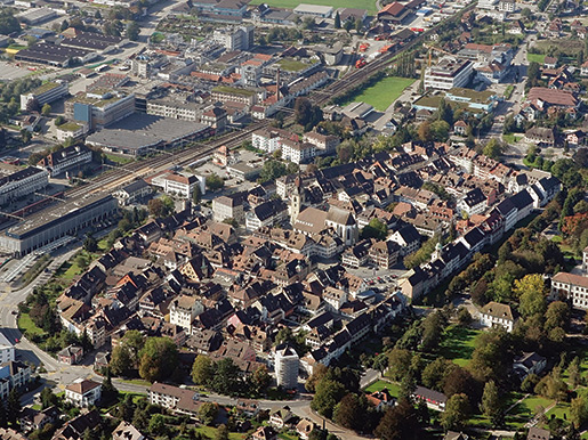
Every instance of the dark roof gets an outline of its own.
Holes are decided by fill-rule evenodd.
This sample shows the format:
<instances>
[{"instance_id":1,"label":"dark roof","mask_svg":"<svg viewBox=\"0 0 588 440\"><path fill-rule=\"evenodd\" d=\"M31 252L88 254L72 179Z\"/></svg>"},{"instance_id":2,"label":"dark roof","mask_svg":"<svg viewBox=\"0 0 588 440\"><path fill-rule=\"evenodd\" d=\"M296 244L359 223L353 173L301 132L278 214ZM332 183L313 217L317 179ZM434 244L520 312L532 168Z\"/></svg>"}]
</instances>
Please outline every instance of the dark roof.
<instances>
[{"instance_id":1,"label":"dark roof","mask_svg":"<svg viewBox=\"0 0 588 440\"><path fill-rule=\"evenodd\" d=\"M266 220L274 216L278 213L287 210L287 205L283 201L279 200L272 200L259 205L253 209L255 216L261 221Z\"/></svg>"},{"instance_id":2,"label":"dark roof","mask_svg":"<svg viewBox=\"0 0 588 440\"><path fill-rule=\"evenodd\" d=\"M486 199L485 195L484 194L480 188L477 187L467 192L464 198L464 202L470 207L476 206L477 205L485 201Z\"/></svg>"},{"instance_id":3,"label":"dark roof","mask_svg":"<svg viewBox=\"0 0 588 440\"><path fill-rule=\"evenodd\" d=\"M150 186L142 179L138 179L140 180L135 181L128 185L123 188L123 191L127 192L129 194L133 194L133 193L141 190Z\"/></svg>"},{"instance_id":4,"label":"dark roof","mask_svg":"<svg viewBox=\"0 0 588 440\"><path fill-rule=\"evenodd\" d=\"M421 386L417 386L415 390L414 395L418 397L432 402L441 403L446 403L447 399L446 395L440 392L435 391Z\"/></svg>"},{"instance_id":5,"label":"dark roof","mask_svg":"<svg viewBox=\"0 0 588 440\"><path fill-rule=\"evenodd\" d=\"M415 241L420 241L421 237L417 230L414 226L410 225L407 225L398 231L399 234L406 243L411 243Z\"/></svg>"},{"instance_id":6,"label":"dark roof","mask_svg":"<svg viewBox=\"0 0 588 440\"><path fill-rule=\"evenodd\" d=\"M533 205L533 200L530 194L526 191L521 191L515 195L510 198L511 201L516 208L520 210L530 205Z\"/></svg>"}]
</instances>

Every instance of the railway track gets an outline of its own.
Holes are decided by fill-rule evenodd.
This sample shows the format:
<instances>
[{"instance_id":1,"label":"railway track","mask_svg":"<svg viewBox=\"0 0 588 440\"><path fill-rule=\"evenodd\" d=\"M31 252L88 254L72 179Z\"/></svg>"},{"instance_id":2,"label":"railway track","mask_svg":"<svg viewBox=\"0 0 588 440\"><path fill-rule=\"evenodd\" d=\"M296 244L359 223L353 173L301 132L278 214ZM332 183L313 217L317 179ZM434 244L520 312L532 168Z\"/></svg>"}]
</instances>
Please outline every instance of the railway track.
<instances>
[{"instance_id":1,"label":"railway track","mask_svg":"<svg viewBox=\"0 0 588 440\"><path fill-rule=\"evenodd\" d=\"M266 120L251 125L239 132L230 132L210 142L198 144L177 153L167 154L131 163L107 173L103 174L85 185L66 192L66 196L71 199L102 192L111 192L125 185L138 177L146 177L165 170L172 164L180 166L185 166L210 154L223 145L233 148L241 144L244 140L249 139L252 132L270 126L270 121ZM412 49L427 39L442 24L440 24L420 34L411 41L392 51L388 52L361 69L356 70L339 80L318 91L310 93L309 98L316 105L324 105L334 98L366 81L371 75L388 66L399 53ZM475 7L475 1L462 10L466 12ZM458 17L454 16L448 19L444 23L455 21Z\"/></svg>"}]
</instances>

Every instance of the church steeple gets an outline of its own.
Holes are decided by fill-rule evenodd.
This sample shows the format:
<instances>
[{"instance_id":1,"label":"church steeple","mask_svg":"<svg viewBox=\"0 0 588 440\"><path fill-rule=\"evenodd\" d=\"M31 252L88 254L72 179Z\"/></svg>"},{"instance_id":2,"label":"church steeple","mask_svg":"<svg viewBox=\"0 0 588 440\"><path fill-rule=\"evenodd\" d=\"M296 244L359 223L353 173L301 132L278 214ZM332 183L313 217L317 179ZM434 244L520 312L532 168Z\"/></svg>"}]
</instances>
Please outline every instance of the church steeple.
<instances>
[{"instance_id":1,"label":"church steeple","mask_svg":"<svg viewBox=\"0 0 588 440\"><path fill-rule=\"evenodd\" d=\"M300 212L305 201L305 191L303 187L303 181L299 172L294 182L294 186L291 198L291 223L293 226Z\"/></svg>"}]
</instances>

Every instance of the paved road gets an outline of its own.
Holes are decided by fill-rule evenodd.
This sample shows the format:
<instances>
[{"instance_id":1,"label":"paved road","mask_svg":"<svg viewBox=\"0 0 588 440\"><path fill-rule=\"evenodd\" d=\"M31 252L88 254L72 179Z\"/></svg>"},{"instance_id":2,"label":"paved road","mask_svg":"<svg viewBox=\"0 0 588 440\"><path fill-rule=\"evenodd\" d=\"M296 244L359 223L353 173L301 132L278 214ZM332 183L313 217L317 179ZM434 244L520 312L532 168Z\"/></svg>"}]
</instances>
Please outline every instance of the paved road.
<instances>
[{"instance_id":1,"label":"paved road","mask_svg":"<svg viewBox=\"0 0 588 440\"><path fill-rule=\"evenodd\" d=\"M9 285L3 281L0 281L0 329L10 341L14 342L19 341L16 345L17 353L17 357L22 361L36 365L44 365L47 371L55 371L60 367L56 360L23 337L17 326L17 318L18 304L24 301L33 290L37 286L46 282L54 272L66 261L71 258L79 250L76 248L57 255L48 267L48 271L43 272L27 286L22 289L17 290L11 289Z\"/></svg>"}]
</instances>

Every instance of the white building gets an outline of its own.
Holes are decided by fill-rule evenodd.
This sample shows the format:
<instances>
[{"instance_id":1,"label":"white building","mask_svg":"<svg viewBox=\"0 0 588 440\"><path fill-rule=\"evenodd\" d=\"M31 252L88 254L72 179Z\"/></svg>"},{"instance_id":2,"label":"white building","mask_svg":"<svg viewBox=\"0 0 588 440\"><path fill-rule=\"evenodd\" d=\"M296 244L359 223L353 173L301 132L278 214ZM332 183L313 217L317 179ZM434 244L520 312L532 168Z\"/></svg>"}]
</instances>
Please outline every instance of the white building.
<instances>
[{"instance_id":1,"label":"white building","mask_svg":"<svg viewBox=\"0 0 588 440\"><path fill-rule=\"evenodd\" d=\"M560 272L552 277L551 290L550 295L552 300L556 300L560 299L564 300L571 300L572 306L578 309L588 309L588 277L565 272Z\"/></svg>"},{"instance_id":2,"label":"white building","mask_svg":"<svg viewBox=\"0 0 588 440\"><path fill-rule=\"evenodd\" d=\"M261 129L252 133L252 137L251 141L253 147L260 150L268 153L272 153L281 148L283 139L292 139L294 135L284 130L276 129Z\"/></svg>"},{"instance_id":3,"label":"white building","mask_svg":"<svg viewBox=\"0 0 588 440\"><path fill-rule=\"evenodd\" d=\"M492 327L499 326L504 327L507 332L512 332L514 327L515 321L512 311L509 305L494 302L490 302L481 309L480 314L480 318L481 324L487 327Z\"/></svg>"},{"instance_id":4,"label":"white building","mask_svg":"<svg viewBox=\"0 0 588 440\"><path fill-rule=\"evenodd\" d=\"M296 389L298 383L299 357L295 350L286 344L276 347L275 358L275 372L277 385L285 389Z\"/></svg>"},{"instance_id":5,"label":"white building","mask_svg":"<svg viewBox=\"0 0 588 440\"><path fill-rule=\"evenodd\" d=\"M12 344L4 334L0 332L0 364L11 361L15 361L15 349L14 344Z\"/></svg>"},{"instance_id":6,"label":"white building","mask_svg":"<svg viewBox=\"0 0 588 440\"><path fill-rule=\"evenodd\" d=\"M199 180L196 176L186 176L173 172L167 172L153 178L151 182L152 185L160 188L167 194L176 196L188 199L191 198L193 192L196 185L200 185L201 193L205 195L205 189L204 182Z\"/></svg>"},{"instance_id":7,"label":"white building","mask_svg":"<svg viewBox=\"0 0 588 440\"><path fill-rule=\"evenodd\" d=\"M468 84L472 77L473 73L473 65L471 61L459 59L454 57L444 57L434 66L428 67L425 72L424 85L426 90L432 89L449 90L453 88L464 87Z\"/></svg>"},{"instance_id":8,"label":"white building","mask_svg":"<svg viewBox=\"0 0 588 440\"><path fill-rule=\"evenodd\" d=\"M63 142L69 139L78 139L85 135L88 131L88 125L81 123L69 122L56 127L56 136L58 141Z\"/></svg>"},{"instance_id":9,"label":"white building","mask_svg":"<svg viewBox=\"0 0 588 440\"><path fill-rule=\"evenodd\" d=\"M80 379L79 380L67 386L65 390L65 395L66 401L77 407L86 408L94 405L101 399L102 384L90 380Z\"/></svg>"},{"instance_id":10,"label":"white building","mask_svg":"<svg viewBox=\"0 0 588 440\"><path fill-rule=\"evenodd\" d=\"M285 138L282 142L282 160L288 160L294 163L299 164L307 162L314 158L316 154L316 148L313 144L307 143L301 143L297 141L293 141Z\"/></svg>"},{"instance_id":11,"label":"white building","mask_svg":"<svg viewBox=\"0 0 588 440\"><path fill-rule=\"evenodd\" d=\"M191 332L192 327L192 323L195 317L202 313L204 311L204 307L201 302L197 300L197 298L185 295L181 295L170 304L170 323L177 325Z\"/></svg>"}]
</instances>

